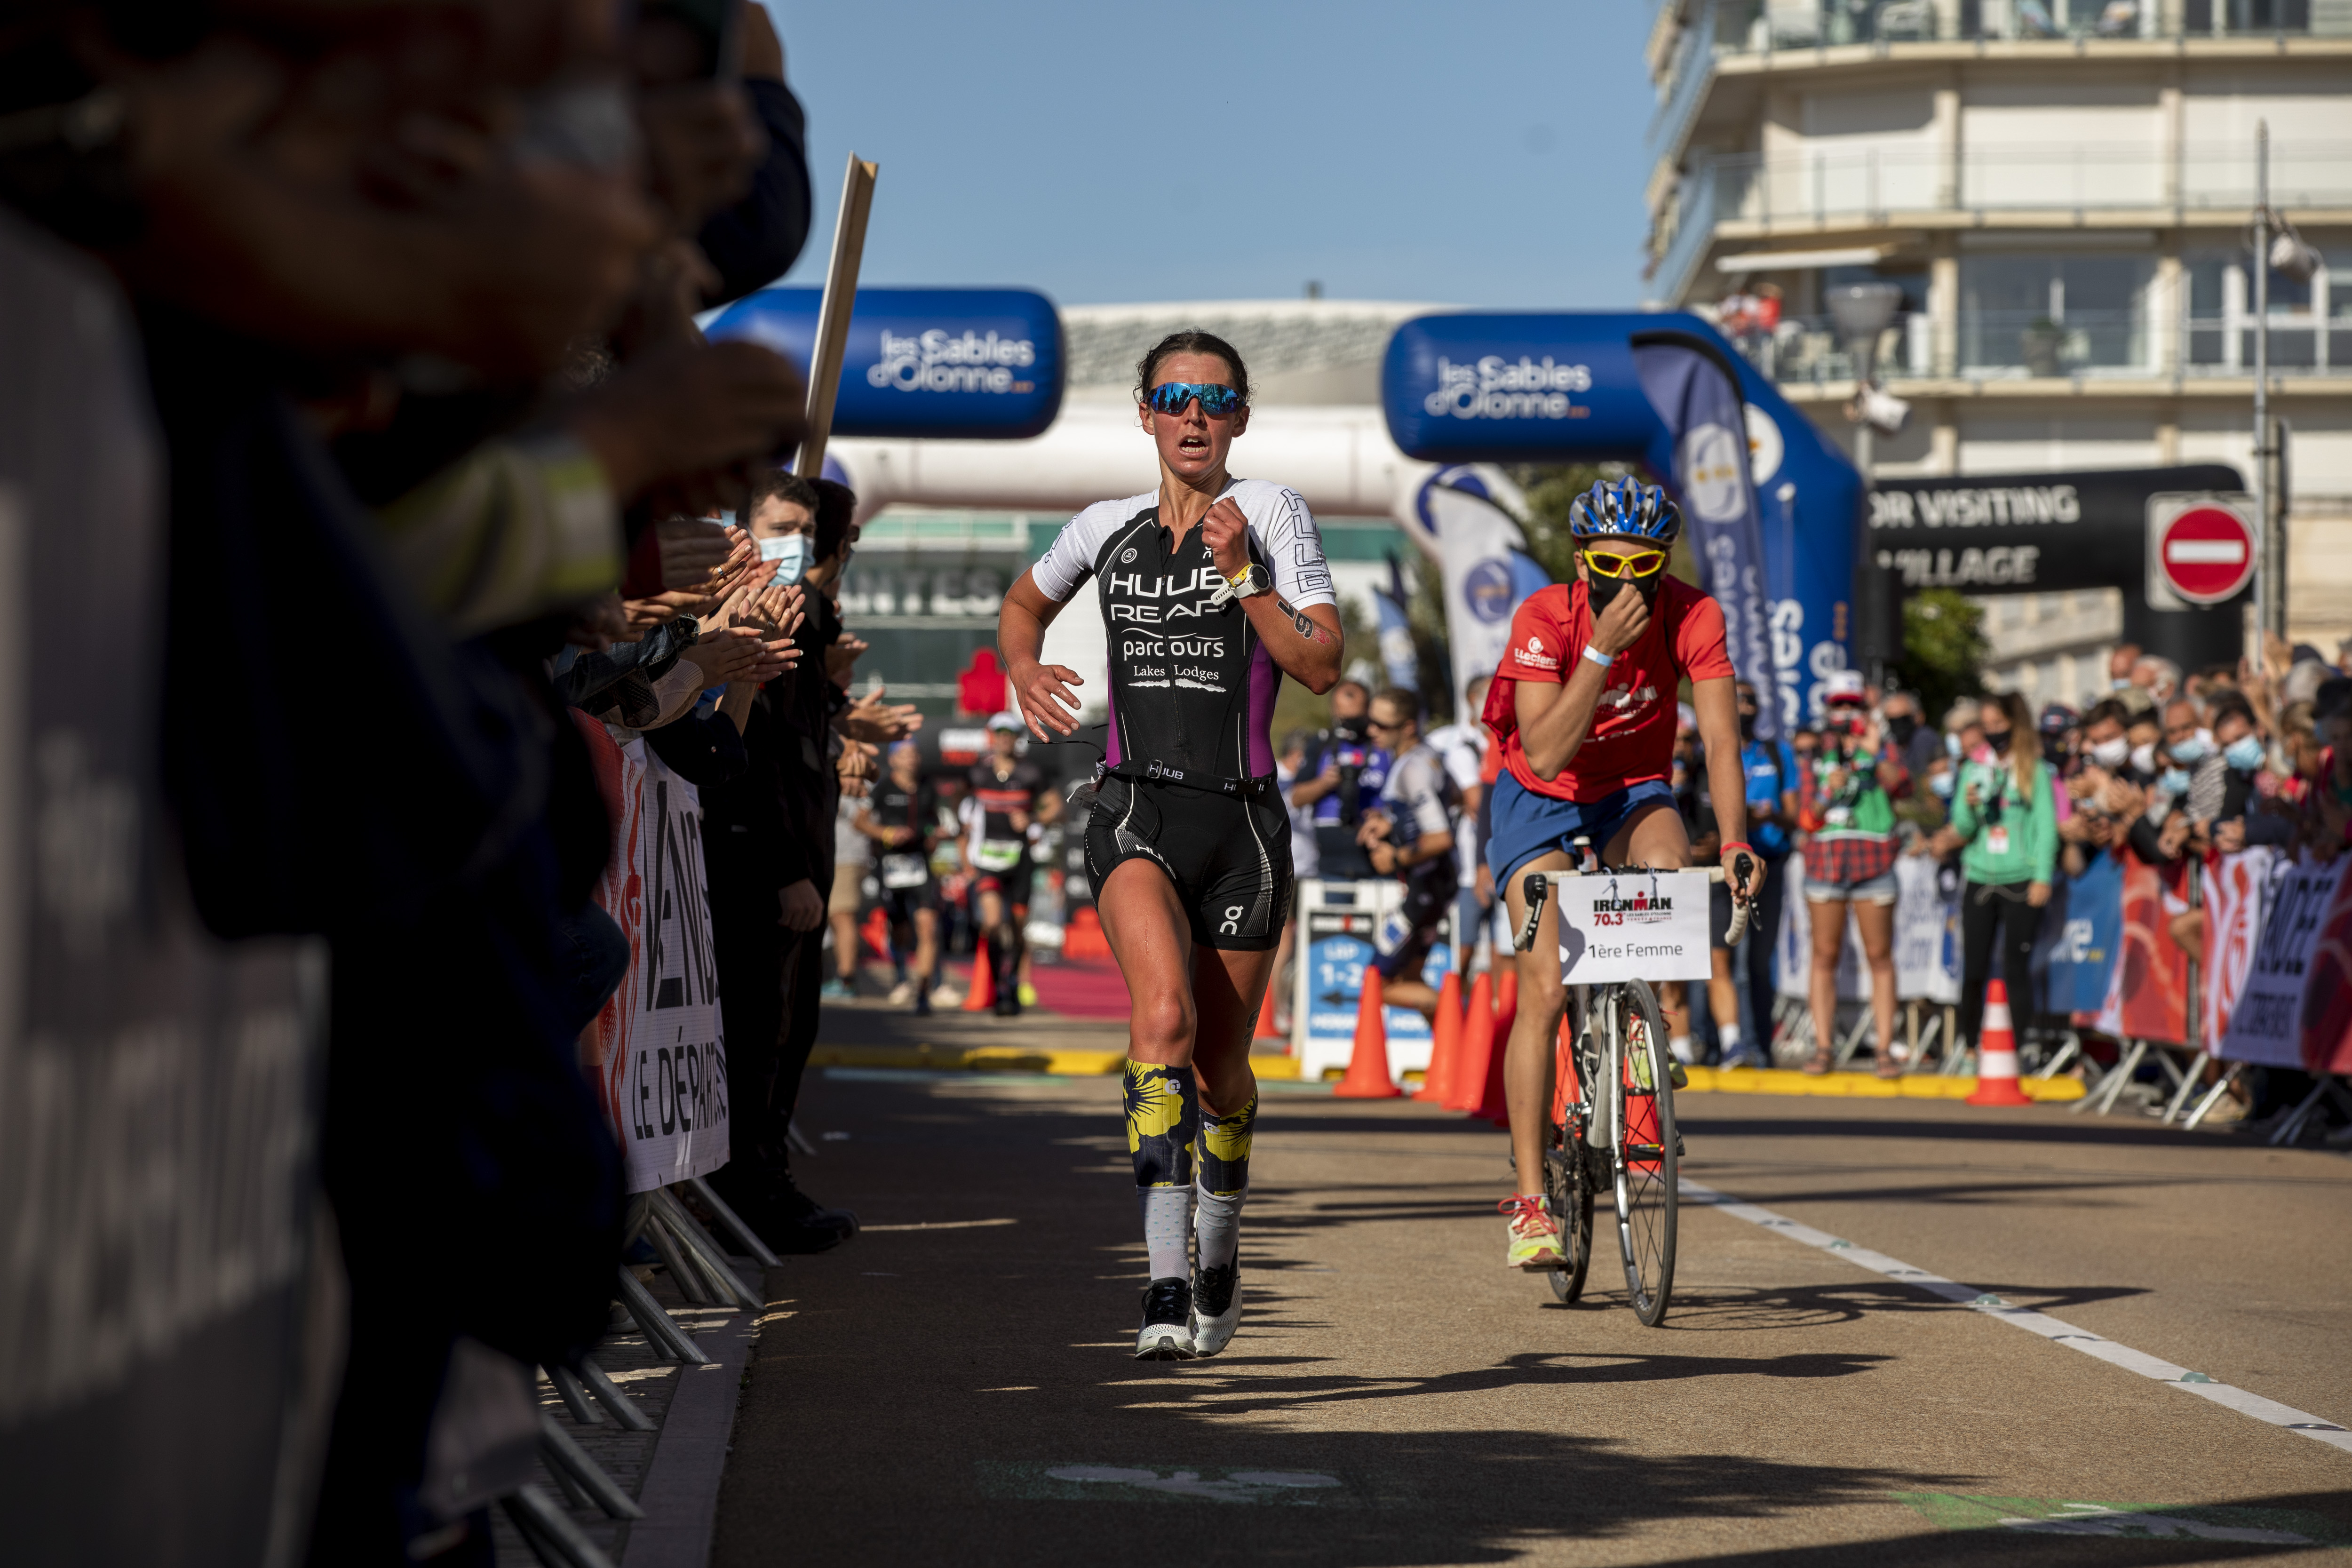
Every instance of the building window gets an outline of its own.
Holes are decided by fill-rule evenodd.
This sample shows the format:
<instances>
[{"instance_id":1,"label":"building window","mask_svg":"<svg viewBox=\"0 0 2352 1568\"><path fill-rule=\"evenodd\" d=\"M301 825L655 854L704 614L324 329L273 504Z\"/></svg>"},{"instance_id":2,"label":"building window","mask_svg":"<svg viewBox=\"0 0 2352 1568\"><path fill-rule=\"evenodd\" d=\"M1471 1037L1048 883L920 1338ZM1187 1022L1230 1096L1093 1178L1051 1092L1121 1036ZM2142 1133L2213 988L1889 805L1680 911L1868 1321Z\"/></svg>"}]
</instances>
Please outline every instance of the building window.
<instances>
[{"instance_id":1,"label":"building window","mask_svg":"<svg viewBox=\"0 0 2352 1568\"><path fill-rule=\"evenodd\" d=\"M2153 259L2143 256L2078 255L2052 257L1995 256L1963 258L1960 269L1960 349L1963 370L2057 377L2093 370L2146 368L2149 363L2145 303L2153 272Z\"/></svg>"},{"instance_id":2,"label":"building window","mask_svg":"<svg viewBox=\"0 0 2352 1568\"><path fill-rule=\"evenodd\" d=\"M2352 279L2352 255L2338 247L2333 258L2325 257L2313 279L2297 281L2273 271L2268 280L2269 353L2271 365L2277 371L2340 374L2352 369L2352 285L2339 282L2331 287L2331 279ZM2252 371L2256 358L2252 268L2246 254L2231 251L2183 258L2188 282L2184 326L2187 368L2193 373L2245 374Z\"/></svg>"}]
</instances>

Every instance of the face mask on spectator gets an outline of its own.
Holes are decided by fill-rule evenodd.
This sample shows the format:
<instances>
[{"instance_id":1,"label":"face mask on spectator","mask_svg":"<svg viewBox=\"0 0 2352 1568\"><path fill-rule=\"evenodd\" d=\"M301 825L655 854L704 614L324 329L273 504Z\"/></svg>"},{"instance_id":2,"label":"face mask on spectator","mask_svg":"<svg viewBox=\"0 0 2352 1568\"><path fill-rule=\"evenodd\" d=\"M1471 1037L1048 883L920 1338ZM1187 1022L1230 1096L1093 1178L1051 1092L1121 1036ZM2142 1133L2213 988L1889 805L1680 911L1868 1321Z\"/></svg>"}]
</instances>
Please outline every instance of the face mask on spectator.
<instances>
[{"instance_id":1,"label":"face mask on spectator","mask_svg":"<svg viewBox=\"0 0 2352 1568\"><path fill-rule=\"evenodd\" d=\"M2154 742L2148 742L2131 749L2130 758L2133 767L2143 773L2151 773L2157 771Z\"/></svg>"},{"instance_id":2,"label":"face mask on spectator","mask_svg":"<svg viewBox=\"0 0 2352 1568\"><path fill-rule=\"evenodd\" d=\"M2130 749L2127 740L2120 736L2091 745L2088 749L2088 755L2093 762L2101 767L2112 770L2121 765L2129 754Z\"/></svg>"},{"instance_id":3,"label":"face mask on spectator","mask_svg":"<svg viewBox=\"0 0 2352 1568\"><path fill-rule=\"evenodd\" d=\"M761 559L779 562L773 581L779 586L793 586L801 581L808 566L814 538L805 532L786 535L762 538L760 542Z\"/></svg>"},{"instance_id":4,"label":"face mask on spectator","mask_svg":"<svg viewBox=\"0 0 2352 1568\"><path fill-rule=\"evenodd\" d=\"M1947 733L1944 738L1947 753L1955 763L1961 757L1961 743L1958 733Z\"/></svg>"},{"instance_id":5,"label":"face mask on spectator","mask_svg":"<svg viewBox=\"0 0 2352 1568\"><path fill-rule=\"evenodd\" d=\"M2012 731L2005 731L1995 733L1988 731L1986 738L1988 743L1995 756L2007 755L2012 742Z\"/></svg>"},{"instance_id":6,"label":"face mask on spectator","mask_svg":"<svg viewBox=\"0 0 2352 1568\"><path fill-rule=\"evenodd\" d=\"M1955 793L1956 775L1950 772L1930 774L1927 781L1930 791L1940 799L1949 801Z\"/></svg>"},{"instance_id":7,"label":"face mask on spectator","mask_svg":"<svg viewBox=\"0 0 2352 1568\"><path fill-rule=\"evenodd\" d=\"M2190 774L2186 769L2175 767L2166 770L2161 776L2161 788L2176 796L2186 795L2190 786Z\"/></svg>"},{"instance_id":8,"label":"face mask on spectator","mask_svg":"<svg viewBox=\"0 0 2352 1568\"><path fill-rule=\"evenodd\" d=\"M2193 767L2210 754L2210 743L2200 737L2192 737L2171 746L2169 752L2173 760L2185 767Z\"/></svg>"},{"instance_id":9,"label":"face mask on spectator","mask_svg":"<svg viewBox=\"0 0 2352 1568\"><path fill-rule=\"evenodd\" d=\"M1887 729L1898 747L1906 747L1917 730L1918 721L1908 713L1893 716L1886 721Z\"/></svg>"},{"instance_id":10,"label":"face mask on spectator","mask_svg":"<svg viewBox=\"0 0 2352 1568\"><path fill-rule=\"evenodd\" d=\"M2241 772L2252 772L2261 765L2264 757L2264 748L2259 737L2249 734L2232 742L2223 753L2225 760L2231 767Z\"/></svg>"}]
</instances>

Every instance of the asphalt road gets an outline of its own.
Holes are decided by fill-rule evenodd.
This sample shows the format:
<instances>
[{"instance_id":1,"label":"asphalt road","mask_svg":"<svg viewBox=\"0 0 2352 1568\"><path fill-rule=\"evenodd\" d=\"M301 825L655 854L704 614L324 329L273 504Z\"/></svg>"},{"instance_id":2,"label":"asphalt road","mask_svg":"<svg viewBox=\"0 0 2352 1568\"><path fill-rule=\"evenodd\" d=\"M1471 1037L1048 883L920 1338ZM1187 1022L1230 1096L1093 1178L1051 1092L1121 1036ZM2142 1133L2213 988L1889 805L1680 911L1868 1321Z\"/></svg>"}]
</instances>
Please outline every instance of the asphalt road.
<instances>
[{"instance_id":1,"label":"asphalt road","mask_svg":"<svg viewBox=\"0 0 2352 1568\"><path fill-rule=\"evenodd\" d=\"M2352 1453L2164 1384L1700 1203L1684 1206L1675 1310L1661 1330L1636 1323L1608 1251L1577 1308L1502 1265L1503 1135L1428 1108L1267 1086L1244 1232L1244 1323L1223 1356L1171 1366L1129 1361L1143 1258L1115 1081L833 1074L810 1086L802 1124L830 1135L801 1173L820 1198L858 1207L869 1229L848 1247L771 1271L772 1310L745 1391L721 1502L717 1563L1307 1563L2124 1564L2272 1560L2352 1563ZM2331 1422L2352 1422L2352 1161L2134 1124L1930 1102L1684 1095L1687 1177L1800 1223Z\"/></svg>"}]
</instances>

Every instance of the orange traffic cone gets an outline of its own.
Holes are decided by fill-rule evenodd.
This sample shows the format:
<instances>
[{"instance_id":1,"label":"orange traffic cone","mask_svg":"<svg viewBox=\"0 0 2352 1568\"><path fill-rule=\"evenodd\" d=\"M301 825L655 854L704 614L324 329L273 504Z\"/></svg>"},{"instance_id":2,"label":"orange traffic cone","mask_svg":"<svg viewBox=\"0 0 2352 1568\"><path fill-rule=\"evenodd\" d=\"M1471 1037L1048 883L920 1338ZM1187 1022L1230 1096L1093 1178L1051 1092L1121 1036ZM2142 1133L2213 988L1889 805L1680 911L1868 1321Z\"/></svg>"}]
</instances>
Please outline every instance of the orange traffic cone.
<instances>
[{"instance_id":1,"label":"orange traffic cone","mask_svg":"<svg viewBox=\"0 0 2352 1568\"><path fill-rule=\"evenodd\" d=\"M992 961L987 938L982 937L976 942L971 982L961 1010L980 1012L992 1010L996 1000Z\"/></svg>"},{"instance_id":2,"label":"orange traffic cone","mask_svg":"<svg viewBox=\"0 0 2352 1568\"><path fill-rule=\"evenodd\" d=\"M1494 1025L1494 1037L1482 1097L1472 1113L1500 1126L1508 1127L1509 1116L1505 1083L1505 1070L1509 1042L1516 1020L1517 989L1516 971L1506 971Z\"/></svg>"},{"instance_id":3,"label":"orange traffic cone","mask_svg":"<svg viewBox=\"0 0 2352 1568\"><path fill-rule=\"evenodd\" d=\"M878 907L871 912L860 930L864 941L877 961L888 962L892 956L890 950L890 927L887 911Z\"/></svg>"},{"instance_id":4,"label":"orange traffic cone","mask_svg":"<svg viewBox=\"0 0 2352 1568\"><path fill-rule=\"evenodd\" d=\"M1978 1106L2024 1106L2033 1102L2020 1089L2017 1051L2004 981L1997 977L1990 979L1979 1043L1978 1084L1966 1101Z\"/></svg>"},{"instance_id":5,"label":"orange traffic cone","mask_svg":"<svg viewBox=\"0 0 2352 1568\"><path fill-rule=\"evenodd\" d=\"M1569 1110L1580 1097L1573 1048L1572 1018L1564 1015L1557 1039L1555 1097L1551 1111L1552 1123L1564 1126Z\"/></svg>"},{"instance_id":6,"label":"orange traffic cone","mask_svg":"<svg viewBox=\"0 0 2352 1568\"><path fill-rule=\"evenodd\" d=\"M1334 1095L1343 1098L1399 1098L1402 1092L1391 1077L1386 1040L1382 979L1376 968L1365 966L1350 1065L1345 1078L1335 1087Z\"/></svg>"},{"instance_id":7,"label":"orange traffic cone","mask_svg":"<svg viewBox=\"0 0 2352 1568\"><path fill-rule=\"evenodd\" d=\"M1450 1078L1444 1086L1443 1103L1449 1110L1466 1112L1475 1108L1484 1090L1495 1042L1491 973L1481 973L1473 982Z\"/></svg>"},{"instance_id":8,"label":"orange traffic cone","mask_svg":"<svg viewBox=\"0 0 2352 1568\"><path fill-rule=\"evenodd\" d=\"M1505 1080L1511 1028L1499 1017L1489 1058L1488 1071L1482 1088L1482 1099L1472 1113L1498 1126L1507 1127L1509 1123L1508 1104Z\"/></svg>"},{"instance_id":9,"label":"orange traffic cone","mask_svg":"<svg viewBox=\"0 0 2352 1568\"><path fill-rule=\"evenodd\" d=\"M1449 971L1442 983L1433 1022L1431 1057L1421 1089L1412 1097L1420 1101L1444 1104L1448 1097L1459 1051L1462 1030L1461 983L1458 973Z\"/></svg>"},{"instance_id":10,"label":"orange traffic cone","mask_svg":"<svg viewBox=\"0 0 2352 1568\"><path fill-rule=\"evenodd\" d=\"M1283 1035L1276 1026L1275 994L1275 983L1270 979L1262 1002L1253 1037L1257 1039L1282 1038Z\"/></svg>"}]
</instances>

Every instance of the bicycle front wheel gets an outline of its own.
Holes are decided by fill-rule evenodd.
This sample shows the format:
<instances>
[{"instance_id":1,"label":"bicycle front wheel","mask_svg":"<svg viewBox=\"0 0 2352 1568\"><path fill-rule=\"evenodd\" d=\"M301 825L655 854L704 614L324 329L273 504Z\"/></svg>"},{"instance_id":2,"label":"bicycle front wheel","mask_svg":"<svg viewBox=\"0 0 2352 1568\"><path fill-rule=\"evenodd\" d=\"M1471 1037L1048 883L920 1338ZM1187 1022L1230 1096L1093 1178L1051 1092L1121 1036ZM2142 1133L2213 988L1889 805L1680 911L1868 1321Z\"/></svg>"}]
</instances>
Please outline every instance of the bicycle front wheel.
<instances>
[{"instance_id":1,"label":"bicycle front wheel","mask_svg":"<svg viewBox=\"0 0 2352 1568\"><path fill-rule=\"evenodd\" d=\"M1621 1247L1631 1303L1640 1321L1653 1328L1664 1322L1670 1302L1675 1260L1679 1144L1673 1099L1672 1061L1665 1027L1652 987L1638 981L1618 985L1612 1002L1620 1046L1612 1090L1617 1099L1619 1134L1611 1156Z\"/></svg>"}]
</instances>

